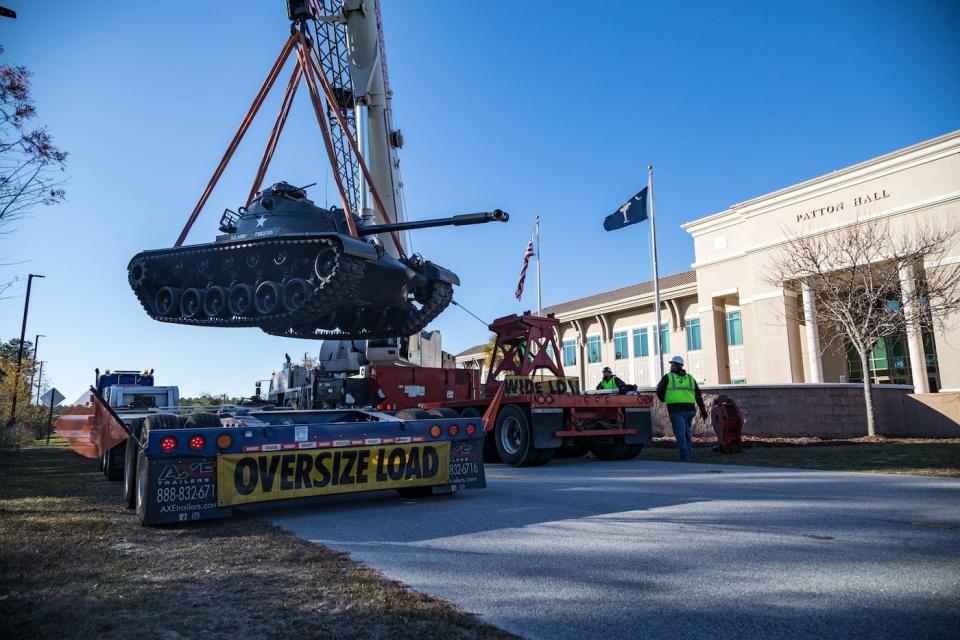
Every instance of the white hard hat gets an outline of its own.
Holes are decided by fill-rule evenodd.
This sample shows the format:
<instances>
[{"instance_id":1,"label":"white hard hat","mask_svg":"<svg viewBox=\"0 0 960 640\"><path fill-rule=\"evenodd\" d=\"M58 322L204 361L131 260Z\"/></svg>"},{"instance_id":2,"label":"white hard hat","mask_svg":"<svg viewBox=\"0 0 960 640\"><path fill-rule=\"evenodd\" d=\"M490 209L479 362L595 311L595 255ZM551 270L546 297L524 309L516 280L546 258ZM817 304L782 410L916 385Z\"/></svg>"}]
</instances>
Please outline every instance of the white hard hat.
<instances>
[{"instance_id":1,"label":"white hard hat","mask_svg":"<svg viewBox=\"0 0 960 640\"><path fill-rule=\"evenodd\" d=\"M678 355L676 355L671 358L670 363L671 364L676 364L680 366L684 366L684 361L682 357Z\"/></svg>"}]
</instances>

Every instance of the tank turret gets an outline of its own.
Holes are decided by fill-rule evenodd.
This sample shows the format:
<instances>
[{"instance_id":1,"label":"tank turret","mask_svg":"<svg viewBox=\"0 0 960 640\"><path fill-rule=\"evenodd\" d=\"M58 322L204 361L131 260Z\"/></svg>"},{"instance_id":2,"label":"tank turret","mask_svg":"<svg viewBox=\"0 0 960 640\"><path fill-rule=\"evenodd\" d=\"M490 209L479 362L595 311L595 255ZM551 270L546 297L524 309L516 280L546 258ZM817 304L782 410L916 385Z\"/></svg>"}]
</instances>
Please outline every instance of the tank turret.
<instances>
[{"instance_id":1,"label":"tank turret","mask_svg":"<svg viewBox=\"0 0 960 640\"><path fill-rule=\"evenodd\" d=\"M270 334L313 339L368 339L411 335L421 330L451 303L454 285L460 284L455 273L415 255L397 258L387 252L377 234L438 226L456 226L508 220L509 215L499 210L427 220L373 225L354 217L358 237L350 236L345 212L339 208L322 209L307 198L306 189L281 182L257 194L248 208L224 212L216 242L140 252L128 264L128 281L147 313L158 321L220 327L258 327Z\"/></svg>"}]
</instances>

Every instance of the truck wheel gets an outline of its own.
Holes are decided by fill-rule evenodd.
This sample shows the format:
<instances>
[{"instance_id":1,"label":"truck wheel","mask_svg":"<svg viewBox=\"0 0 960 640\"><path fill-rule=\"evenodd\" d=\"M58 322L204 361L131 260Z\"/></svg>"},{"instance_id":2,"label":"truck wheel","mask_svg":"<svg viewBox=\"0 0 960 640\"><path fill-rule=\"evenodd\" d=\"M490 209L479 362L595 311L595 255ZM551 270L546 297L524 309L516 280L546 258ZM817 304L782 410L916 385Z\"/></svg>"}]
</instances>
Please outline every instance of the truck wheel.
<instances>
[{"instance_id":1,"label":"truck wheel","mask_svg":"<svg viewBox=\"0 0 960 640\"><path fill-rule=\"evenodd\" d=\"M149 470L149 463L148 459L142 450L137 457L137 465L135 503L137 518L143 526L146 516L147 492L147 482Z\"/></svg>"},{"instance_id":2,"label":"truck wheel","mask_svg":"<svg viewBox=\"0 0 960 640\"><path fill-rule=\"evenodd\" d=\"M597 459L607 461L627 460L635 458L642 452L643 444L626 444L622 436L613 438L611 442L595 442L590 445L590 450Z\"/></svg>"},{"instance_id":3,"label":"truck wheel","mask_svg":"<svg viewBox=\"0 0 960 640\"><path fill-rule=\"evenodd\" d=\"M460 416L457 411L451 408L447 408L436 408L427 410L427 412L430 416L444 419L459 418Z\"/></svg>"},{"instance_id":4,"label":"truck wheel","mask_svg":"<svg viewBox=\"0 0 960 640\"><path fill-rule=\"evenodd\" d=\"M408 408L397 411L396 416L398 419L405 420L418 420L429 419L433 416L424 410L415 408Z\"/></svg>"},{"instance_id":5,"label":"truck wheel","mask_svg":"<svg viewBox=\"0 0 960 640\"><path fill-rule=\"evenodd\" d=\"M125 454L125 442L113 447L106 452L104 473L108 481L117 481L123 478L123 461Z\"/></svg>"},{"instance_id":6,"label":"truck wheel","mask_svg":"<svg viewBox=\"0 0 960 640\"><path fill-rule=\"evenodd\" d=\"M502 463L496 444L495 433L492 431L485 434L483 442L483 459L485 463ZM483 417L481 411L474 407L468 407L463 409L460 415L464 418L477 418L478 420Z\"/></svg>"},{"instance_id":7,"label":"truck wheel","mask_svg":"<svg viewBox=\"0 0 960 640\"><path fill-rule=\"evenodd\" d=\"M198 413L196 414L189 414L186 418L183 424L183 428L190 429L219 428L223 426L219 417L211 413Z\"/></svg>"},{"instance_id":8,"label":"truck wheel","mask_svg":"<svg viewBox=\"0 0 960 640\"><path fill-rule=\"evenodd\" d=\"M558 458L579 458L586 454L589 449L588 445L583 438L574 438L570 444L567 444L557 449L555 456Z\"/></svg>"},{"instance_id":9,"label":"truck wheel","mask_svg":"<svg viewBox=\"0 0 960 640\"><path fill-rule=\"evenodd\" d=\"M501 407L494 430L496 447L499 455L503 462L512 466L534 466L540 464L541 453L533 445L533 436L529 420L524 410L514 404ZM549 452L552 459L553 449Z\"/></svg>"},{"instance_id":10,"label":"truck wheel","mask_svg":"<svg viewBox=\"0 0 960 640\"><path fill-rule=\"evenodd\" d=\"M136 504L137 457L139 452L139 446L137 442L140 438L143 430L143 419L134 419L130 424L133 437L128 437L125 447L124 474L124 485L123 489L124 493L124 503L126 507L131 509L135 508Z\"/></svg>"}]
</instances>

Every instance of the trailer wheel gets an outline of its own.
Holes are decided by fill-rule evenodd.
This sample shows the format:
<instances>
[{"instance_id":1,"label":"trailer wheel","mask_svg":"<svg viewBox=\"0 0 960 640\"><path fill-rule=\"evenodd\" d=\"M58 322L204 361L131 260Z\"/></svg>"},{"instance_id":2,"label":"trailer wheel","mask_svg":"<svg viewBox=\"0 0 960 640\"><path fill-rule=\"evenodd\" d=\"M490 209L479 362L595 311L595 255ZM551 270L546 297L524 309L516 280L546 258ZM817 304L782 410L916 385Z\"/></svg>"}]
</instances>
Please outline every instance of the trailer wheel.
<instances>
[{"instance_id":1,"label":"trailer wheel","mask_svg":"<svg viewBox=\"0 0 960 640\"><path fill-rule=\"evenodd\" d=\"M643 444L626 444L622 436L612 438L612 442L595 442L590 445L590 450L597 459L605 461L630 460L636 457L642 452Z\"/></svg>"},{"instance_id":2,"label":"trailer wheel","mask_svg":"<svg viewBox=\"0 0 960 640\"><path fill-rule=\"evenodd\" d=\"M433 416L424 410L415 408L408 408L397 411L396 416L398 419L405 420L418 420L429 419Z\"/></svg>"},{"instance_id":3,"label":"trailer wheel","mask_svg":"<svg viewBox=\"0 0 960 640\"><path fill-rule=\"evenodd\" d=\"M127 508L133 509L136 505L137 458L139 451L139 446L138 442L142 434L144 419L136 419L131 421L130 425L132 433L132 437L127 437L125 449L124 472L124 485L123 489L124 495L124 503Z\"/></svg>"},{"instance_id":4,"label":"trailer wheel","mask_svg":"<svg viewBox=\"0 0 960 640\"><path fill-rule=\"evenodd\" d=\"M179 429L182 425L180 420L177 415L166 413L158 413L156 414L151 414L145 418L143 425L143 432L147 433L151 430L156 429Z\"/></svg>"},{"instance_id":5,"label":"trailer wheel","mask_svg":"<svg viewBox=\"0 0 960 640\"><path fill-rule=\"evenodd\" d=\"M534 466L548 462L549 458L541 461L541 452L533 446L530 423L525 411L516 405L508 405L501 407L494 430L496 447L499 455L503 462L512 466ZM552 459L552 448L548 456Z\"/></svg>"},{"instance_id":6,"label":"trailer wheel","mask_svg":"<svg viewBox=\"0 0 960 640\"><path fill-rule=\"evenodd\" d=\"M449 408L442 407L444 408L436 408L427 410L427 412L430 416L443 419L459 418L461 414L458 414L456 410Z\"/></svg>"},{"instance_id":7,"label":"trailer wheel","mask_svg":"<svg viewBox=\"0 0 960 640\"><path fill-rule=\"evenodd\" d=\"M215 428L223 427L220 419L215 414L209 413L198 413L196 414L189 414L186 418L183 424L183 428L192 429Z\"/></svg>"},{"instance_id":8,"label":"trailer wheel","mask_svg":"<svg viewBox=\"0 0 960 640\"><path fill-rule=\"evenodd\" d=\"M146 517L147 491L147 483L149 468L149 462L144 452L140 451L137 456L136 493L135 507L138 520L143 525Z\"/></svg>"},{"instance_id":9,"label":"trailer wheel","mask_svg":"<svg viewBox=\"0 0 960 640\"><path fill-rule=\"evenodd\" d=\"M105 457L105 461L104 474L109 481L114 481L121 480L123 476L122 460L125 455L125 443L121 443L107 450Z\"/></svg>"}]
</instances>

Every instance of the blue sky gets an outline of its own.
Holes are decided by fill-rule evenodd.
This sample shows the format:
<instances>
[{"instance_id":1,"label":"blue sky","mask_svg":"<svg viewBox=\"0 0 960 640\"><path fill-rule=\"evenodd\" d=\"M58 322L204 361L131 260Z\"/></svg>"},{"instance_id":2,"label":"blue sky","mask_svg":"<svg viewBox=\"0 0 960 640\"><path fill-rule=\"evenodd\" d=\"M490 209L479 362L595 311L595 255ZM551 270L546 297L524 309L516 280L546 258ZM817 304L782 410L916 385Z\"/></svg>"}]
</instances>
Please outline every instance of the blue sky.
<instances>
[{"instance_id":1,"label":"blue sky","mask_svg":"<svg viewBox=\"0 0 960 640\"><path fill-rule=\"evenodd\" d=\"M646 164L654 164L661 273L685 271L694 259L691 239L678 225L765 193L960 128L960 7L954 2L661 3L622 2L382 0L395 115L407 142L400 155L410 218L503 208L513 216L509 224L415 232L415 250L462 276L456 299L486 320L536 306L532 280L521 304L512 297L523 251L537 213L543 217L544 303L551 304L650 278L647 224L605 234L601 219L644 184ZM270 337L254 329L206 329L157 323L144 314L126 283L126 263L136 251L171 246L288 32L283 0L185 2L76 2L5 0L20 16L0 23L1 62L31 67L40 119L69 153L67 203L37 210L0 241L0 282L30 270L48 277L36 282L27 334L46 333L39 351L53 382L72 400L91 382L93 368L156 368L160 383L181 385L182 393L247 394L289 354L316 352L318 344ZM310 193L314 200L336 202L319 134L301 94L266 179L318 184ZM272 96L187 241L212 241L221 210L242 204L279 101L279 90ZM454 306L431 325L443 332L445 350L456 352L486 339L487 329ZM19 337L23 286L0 304L0 339Z\"/></svg>"}]
</instances>

